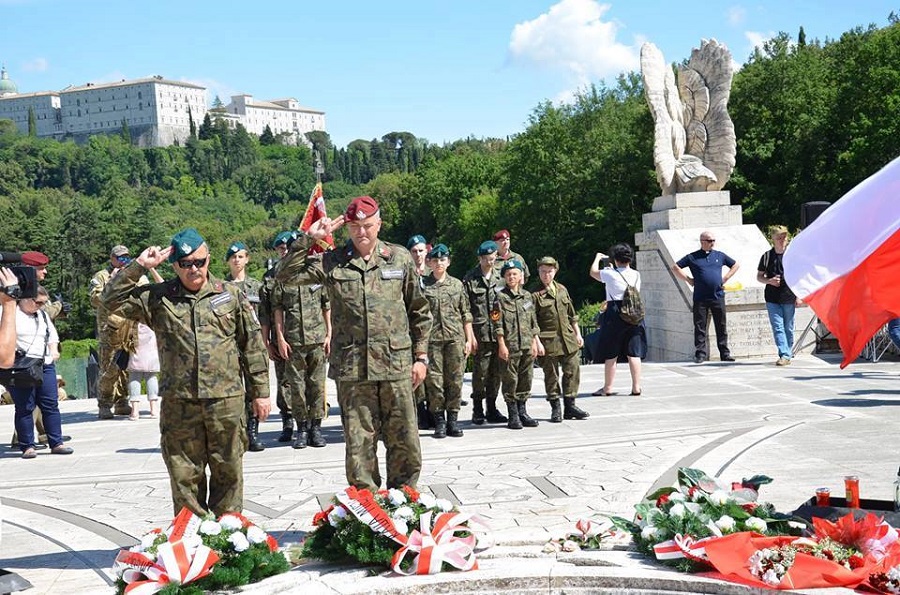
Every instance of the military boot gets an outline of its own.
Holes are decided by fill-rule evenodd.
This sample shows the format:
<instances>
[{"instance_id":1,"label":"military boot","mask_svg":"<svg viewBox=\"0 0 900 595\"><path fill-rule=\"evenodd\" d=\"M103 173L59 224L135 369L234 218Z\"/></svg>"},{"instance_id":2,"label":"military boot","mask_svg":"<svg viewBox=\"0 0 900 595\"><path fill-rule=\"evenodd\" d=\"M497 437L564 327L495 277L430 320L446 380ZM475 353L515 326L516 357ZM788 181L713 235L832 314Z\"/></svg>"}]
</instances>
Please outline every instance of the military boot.
<instances>
[{"instance_id":1,"label":"military boot","mask_svg":"<svg viewBox=\"0 0 900 595\"><path fill-rule=\"evenodd\" d=\"M321 419L315 419L311 420L308 442L309 445L315 448L325 447L327 443L321 432Z\"/></svg>"},{"instance_id":2,"label":"military boot","mask_svg":"<svg viewBox=\"0 0 900 595\"><path fill-rule=\"evenodd\" d=\"M473 398L473 404L472 423L475 425L481 425L485 423L485 416L483 406L483 398Z\"/></svg>"},{"instance_id":3,"label":"military boot","mask_svg":"<svg viewBox=\"0 0 900 595\"><path fill-rule=\"evenodd\" d=\"M521 423L524 427L537 427L539 424L538 420L536 420L530 416L527 412L526 406L527 402L526 400L517 400L517 406L518 412Z\"/></svg>"},{"instance_id":4,"label":"military boot","mask_svg":"<svg viewBox=\"0 0 900 595\"><path fill-rule=\"evenodd\" d=\"M248 449L252 452L259 452L265 450L265 445L259 441L258 432L259 422L258 418L254 416L255 417L248 417L247 425L248 439Z\"/></svg>"},{"instance_id":5,"label":"military boot","mask_svg":"<svg viewBox=\"0 0 900 595\"><path fill-rule=\"evenodd\" d=\"M433 436L436 438L441 439L445 438L447 435L447 425L444 411L438 411L433 414L433 418L435 422L435 428Z\"/></svg>"},{"instance_id":6,"label":"military boot","mask_svg":"<svg viewBox=\"0 0 900 595\"><path fill-rule=\"evenodd\" d=\"M564 397L564 419L568 420L573 419L586 419L590 414L582 410L575 405L575 397Z\"/></svg>"},{"instance_id":7,"label":"military boot","mask_svg":"<svg viewBox=\"0 0 900 595\"><path fill-rule=\"evenodd\" d=\"M114 408L114 414L121 416L131 416L131 407L127 401L123 402L120 401L115 403Z\"/></svg>"},{"instance_id":8,"label":"military boot","mask_svg":"<svg viewBox=\"0 0 900 595\"><path fill-rule=\"evenodd\" d=\"M454 411L447 411L447 435L454 437L463 437L463 430L459 428L458 423L458 412Z\"/></svg>"},{"instance_id":9,"label":"military boot","mask_svg":"<svg viewBox=\"0 0 900 595\"><path fill-rule=\"evenodd\" d=\"M282 413L281 416L283 425L282 430L277 439L278 441L283 443L292 441L294 430L294 421L292 415Z\"/></svg>"},{"instance_id":10,"label":"military boot","mask_svg":"<svg viewBox=\"0 0 900 595\"><path fill-rule=\"evenodd\" d=\"M509 429L518 430L523 429L523 425L519 418L518 408L516 402L506 402L508 411L508 417L507 426Z\"/></svg>"},{"instance_id":11,"label":"military boot","mask_svg":"<svg viewBox=\"0 0 900 595\"><path fill-rule=\"evenodd\" d=\"M292 448L297 449L302 449L307 447L308 443L308 421L297 421L297 427L292 444Z\"/></svg>"},{"instance_id":12,"label":"military boot","mask_svg":"<svg viewBox=\"0 0 900 595\"><path fill-rule=\"evenodd\" d=\"M98 418L102 420L113 419L114 416L111 407L107 405L100 405L99 407Z\"/></svg>"},{"instance_id":13,"label":"military boot","mask_svg":"<svg viewBox=\"0 0 900 595\"><path fill-rule=\"evenodd\" d=\"M502 415L496 406L496 397L487 399L487 414L486 418L489 423L505 423L508 421L507 417Z\"/></svg>"},{"instance_id":14,"label":"military boot","mask_svg":"<svg viewBox=\"0 0 900 595\"><path fill-rule=\"evenodd\" d=\"M550 399L551 409L551 414L550 423L561 423L563 419L562 413L562 409L561 404L559 398L554 399Z\"/></svg>"}]
</instances>

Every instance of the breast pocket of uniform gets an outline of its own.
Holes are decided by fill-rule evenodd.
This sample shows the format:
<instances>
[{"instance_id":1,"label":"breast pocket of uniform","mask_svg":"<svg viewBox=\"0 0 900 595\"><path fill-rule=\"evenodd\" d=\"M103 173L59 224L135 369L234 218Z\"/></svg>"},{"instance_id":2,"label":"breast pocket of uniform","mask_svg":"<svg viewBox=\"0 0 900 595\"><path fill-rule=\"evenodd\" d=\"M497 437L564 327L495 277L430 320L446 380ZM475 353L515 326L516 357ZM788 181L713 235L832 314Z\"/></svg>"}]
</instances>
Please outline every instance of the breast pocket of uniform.
<instances>
[{"instance_id":1,"label":"breast pocket of uniform","mask_svg":"<svg viewBox=\"0 0 900 595\"><path fill-rule=\"evenodd\" d=\"M171 301L164 298L154 315L154 330L164 338L160 343L165 342L165 338L171 339L191 335L193 331L191 319L191 307L189 303L185 301Z\"/></svg>"},{"instance_id":2,"label":"breast pocket of uniform","mask_svg":"<svg viewBox=\"0 0 900 595\"><path fill-rule=\"evenodd\" d=\"M201 324L213 326L216 333L223 338L229 338L234 336L236 332L236 318L238 302L231 294L225 293L211 298L209 302L209 306L212 316L205 316L201 317Z\"/></svg>"},{"instance_id":3,"label":"breast pocket of uniform","mask_svg":"<svg viewBox=\"0 0 900 595\"><path fill-rule=\"evenodd\" d=\"M363 289L361 285L361 277L360 273L354 270L345 268L336 268L331 273L331 288L334 298L339 300L349 308L362 307L362 301Z\"/></svg>"}]
</instances>

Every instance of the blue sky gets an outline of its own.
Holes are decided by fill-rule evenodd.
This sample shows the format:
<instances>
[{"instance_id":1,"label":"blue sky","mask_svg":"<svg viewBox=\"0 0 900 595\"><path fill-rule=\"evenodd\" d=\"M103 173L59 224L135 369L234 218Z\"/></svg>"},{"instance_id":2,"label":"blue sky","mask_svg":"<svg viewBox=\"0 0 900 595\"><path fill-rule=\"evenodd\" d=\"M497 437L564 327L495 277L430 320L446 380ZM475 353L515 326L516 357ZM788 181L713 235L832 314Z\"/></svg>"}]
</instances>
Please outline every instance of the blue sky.
<instances>
[{"instance_id":1,"label":"blue sky","mask_svg":"<svg viewBox=\"0 0 900 595\"><path fill-rule=\"evenodd\" d=\"M619 72L638 69L638 50L643 41L655 42L669 62L685 59L704 37L725 42L740 65L755 45L783 30L794 36L802 24L809 39L835 38L854 26L886 25L889 12L899 8L895 0L748 0L743 2L635 0L559 0L327 1L275 0L254 3L106 0L0 0L0 58L21 92L59 90L66 86L158 75L208 86L210 103L217 93L227 103L231 94L248 93L259 99L295 98L304 105L325 111L328 131L340 147L357 138L372 139L393 131L407 131L436 143L467 137L502 137L522 131L535 107L544 100L563 100L588 82L612 82ZM679 13L676 6L690 7L690 15Z\"/></svg>"}]
</instances>

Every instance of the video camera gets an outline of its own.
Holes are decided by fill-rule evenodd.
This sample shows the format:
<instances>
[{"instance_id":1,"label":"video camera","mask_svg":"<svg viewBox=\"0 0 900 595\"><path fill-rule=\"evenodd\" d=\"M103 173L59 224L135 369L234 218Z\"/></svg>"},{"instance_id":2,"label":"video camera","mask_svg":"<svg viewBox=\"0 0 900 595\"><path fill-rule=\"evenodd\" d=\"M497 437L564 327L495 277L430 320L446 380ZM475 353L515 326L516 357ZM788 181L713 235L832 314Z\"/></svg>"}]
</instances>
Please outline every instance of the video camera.
<instances>
[{"instance_id":1,"label":"video camera","mask_svg":"<svg viewBox=\"0 0 900 595\"><path fill-rule=\"evenodd\" d=\"M0 291L18 300L37 297L38 282L36 269L32 266L20 264L22 259L22 254L15 252L0 252L0 265L8 269L16 276L17 284L5 287L0 287Z\"/></svg>"}]
</instances>

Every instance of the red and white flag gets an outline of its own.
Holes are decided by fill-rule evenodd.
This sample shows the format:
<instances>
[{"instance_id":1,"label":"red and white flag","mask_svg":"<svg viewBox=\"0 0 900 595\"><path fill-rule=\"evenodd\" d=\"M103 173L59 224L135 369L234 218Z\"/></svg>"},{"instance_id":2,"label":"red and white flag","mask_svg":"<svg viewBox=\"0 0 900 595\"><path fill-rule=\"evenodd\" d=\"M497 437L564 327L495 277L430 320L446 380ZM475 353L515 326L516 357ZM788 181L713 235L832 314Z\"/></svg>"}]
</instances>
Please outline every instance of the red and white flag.
<instances>
[{"instance_id":1,"label":"red and white flag","mask_svg":"<svg viewBox=\"0 0 900 595\"><path fill-rule=\"evenodd\" d=\"M304 232L308 231L311 225L320 219L327 217L322 185L320 181L315 186L311 194L308 205L300 226L300 230ZM329 233L325 238L316 242L310 249L310 253L323 252L334 248L333 236Z\"/></svg>"},{"instance_id":2,"label":"red and white flag","mask_svg":"<svg viewBox=\"0 0 900 595\"><path fill-rule=\"evenodd\" d=\"M900 158L896 158L882 169L851 190L793 239L784 256L785 280L796 295L811 306L821 321L838 339L844 355L841 368L854 361L874 334L889 320L900 316Z\"/></svg>"}]
</instances>

